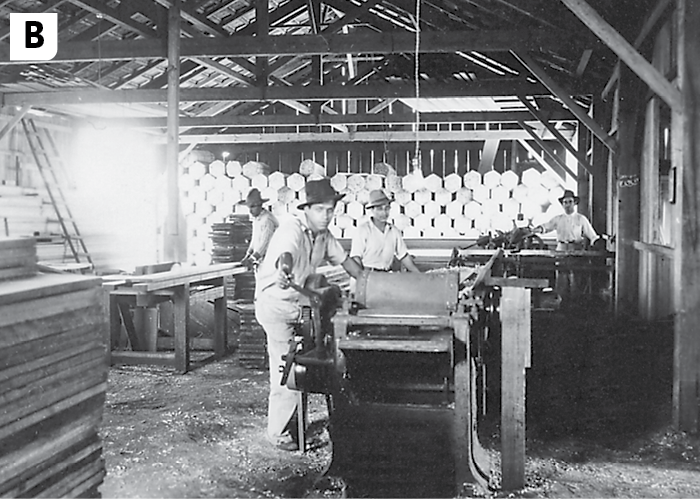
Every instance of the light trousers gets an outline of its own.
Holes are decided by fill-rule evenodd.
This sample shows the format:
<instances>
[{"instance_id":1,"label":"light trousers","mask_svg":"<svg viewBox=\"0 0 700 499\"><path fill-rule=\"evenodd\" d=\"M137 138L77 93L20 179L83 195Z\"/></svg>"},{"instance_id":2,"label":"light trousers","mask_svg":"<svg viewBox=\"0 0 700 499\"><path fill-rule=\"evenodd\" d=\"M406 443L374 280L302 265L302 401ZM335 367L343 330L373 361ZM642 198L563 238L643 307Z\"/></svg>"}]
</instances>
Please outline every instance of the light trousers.
<instances>
[{"instance_id":1,"label":"light trousers","mask_svg":"<svg viewBox=\"0 0 700 499\"><path fill-rule=\"evenodd\" d=\"M288 423L297 410L298 398L298 393L281 384L282 372L285 362L282 358L289 350L290 341L294 335L294 325L299 321L301 314L301 308L298 302L287 301L268 296L264 291L255 299L255 315L258 322L266 332L269 367L270 391L268 401L268 413L267 436L272 442L278 441L282 435Z\"/></svg>"}]
</instances>

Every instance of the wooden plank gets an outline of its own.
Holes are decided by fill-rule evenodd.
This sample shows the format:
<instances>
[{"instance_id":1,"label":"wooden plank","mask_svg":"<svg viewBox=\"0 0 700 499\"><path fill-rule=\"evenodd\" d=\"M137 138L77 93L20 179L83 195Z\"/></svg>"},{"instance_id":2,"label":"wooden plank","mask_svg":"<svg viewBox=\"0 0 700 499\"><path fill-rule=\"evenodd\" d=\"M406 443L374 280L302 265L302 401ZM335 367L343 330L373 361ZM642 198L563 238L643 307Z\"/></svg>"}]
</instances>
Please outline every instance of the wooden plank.
<instances>
[{"instance_id":1,"label":"wooden plank","mask_svg":"<svg viewBox=\"0 0 700 499\"><path fill-rule=\"evenodd\" d=\"M139 291L146 292L154 291L187 284L194 284L222 277L239 275L248 271L246 267L242 266L237 262L233 263L223 263L200 267L185 268L162 273L140 276L134 276L129 279L133 284L133 288Z\"/></svg>"},{"instance_id":2,"label":"wooden plank","mask_svg":"<svg viewBox=\"0 0 700 499\"><path fill-rule=\"evenodd\" d=\"M87 465L76 470L70 471L61 475L59 480L44 489L34 493L33 497L44 497L48 498L63 497L73 497L71 492L76 489L84 482L92 477L97 476L103 477L105 472L104 462L99 459L86 464Z\"/></svg>"},{"instance_id":3,"label":"wooden plank","mask_svg":"<svg viewBox=\"0 0 700 499\"><path fill-rule=\"evenodd\" d=\"M530 290L526 288L510 288L503 288L500 308L502 327L502 365L501 374L502 382L501 405L501 446L502 490L520 490L525 484L525 368L528 364L529 355L530 317Z\"/></svg>"},{"instance_id":4,"label":"wooden plank","mask_svg":"<svg viewBox=\"0 0 700 499\"><path fill-rule=\"evenodd\" d=\"M0 328L17 322L38 320L54 315L67 313L76 310L85 308L91 305L101 305L101 291L98 287L66 294L50 296L44 298L6 305L0 305ZM13 343L17 338L0 337L0 347Z\"/></svg>"},{"instance_id":5,"label":"wooden plank","mask_svg":"<svg viewBox=\"0 0 700 499\"><path fill-rule=\"evenodd\" d=\"M70 364L62 363L50 365L45 371L32 373L37 379L30 380L24 379L16 384L14 388L7 390L0 395L0 408L4 407L5 410L14 410L25 405L27 401L36 398L41 398L44 391L61 388L67 385L71 385L73 381L106 371L106 364L103 349L94 349L85 355L72 357Z\"/></svg>"},{"instance_id":6,"label":"wooden plank","mask_svg":"<svg viewBox=\"0 0 700 499\"><path fill-rule=\"evenodd\" d=\"M39 274L33 278L14 281L4 282L0 285L0 305L24 301L96 287L100 285L102 281L100 277L96 277L68 274Z\"/></svg>"},{"instance_id":7,"label":"wooden plank","mask_svg":"<svg viewBox=\"0 0 700 499\"><path fill-rule=\"evenodd\" d=\"M47 338L53 335L75 328L90 326L94 332L85 336L86 340L91 338L99 341L99 332L103 325L104 318L99 305L91 304L66 313L50 314L46 317L41 317L36 320L30 320L12 323L2 327L0 339L0 358L7 362L12 362L12 358L6 357L5 351L10 352L16 346L20 347L24 343ZM11 312L12 308L6 309Z\"/></svg>"},{"instance_id":8,"label":"wooden plank","mask_svg":"<svg viewBox=\"0 0 700 499\"><path fill-rule=\"evenodd\" d=\"M479 173L483 174L493 169L495 159L500 143L500 139L488 139L484 141L484 145L479 163L478 169Z\"/></svg>"},{"instance_id":9,"label":"wooden plank","mask_svg":"<svg viewBox=\"0 0 700 499\"><path fill-rule=\"evenodd\" d=\"M17 409L2 415L2 421L13 421L8 424L3 424L0 428L0 439L5 438L57 414L62 411L86 401L95 396L106 392L107 385L106 381L102 382L98 379L88 379L76 383L66 391L74 393L64 399L64 392L48 395L43 399L29 406ZM32 412L33 409L39 409Z\"/></svg>"},{"instance_id":10,"label":"wooden plank","mask_svg":"<svg viewBox=\"0 0 700 499\"><path fill-rule=\"evenodd\" d=\"M59 476L67 469L75 465L84 459L92 457L93 460L97 461L101 459L102 445L101 441L96 438L91 442L89 442L83 447L67 454L65 451L55 453L47 457L45 461L29 469L24 471L13 479L0 486L0 492L3 496L22 497L27 497L34 496L29 492L36 489L44 482L50 481L54 476Z\"/></svg>"},{"instance_id":11,"label":"wooden plank","mask_svg":"<svg viewBox=\"0 0 700 499\"><path fill-rule=\"evenodd\" d=\"M104 348L89 346L81 350L62 352L71 354L57 360L54 357L53 362L34 363L33 368L29 369L23 365L19 366L23 369L17 369L15 374L4 379L0 386L2 393L0 396L0 401L5 400L6 395L16 388L31 389L30 384L40 380L44 380L54 375L67 370L75 366L81 366L88 367L87 364L96 363L103 364L106 371L107 367Z\"/></svg>"},{"instance_id":12,"label":"wooden plank","mask_svg":"<svg viewBox=\"0 0 700 499\"><path fill-rule=\"evenodd\" d=\"M174 353L160 352L149 352L117 351L111 351L111 361L112 365L121 364L132 364L136 365L143 364L173 366L175 365L175 357Z\"/></svg>"},{"instance_id":13,"label":"wooden plank","mask_svg":"<svg viewBox=\"0 0 700 499\"><path fill-rule=\"evenodd\" d=\"M0 491L4 493L6 485L26 471L38 466L47 459L47 456L52 456L69 449L80 442L94 440L102 415L102 410L87 413L74 420L66 421L64 425L57 427L46 433L37 435L36 439L20 449L6 449L7 452L0 455Z\"/></svg>"},{"instance_id":14,"label":"wooden plank","mask_svg":"<svg viewBox=\"0 0 700 499\"><path fill-rule=\"evenodd\" d=\"M21 386L47 373L51 373L52 366L65 367L72 362L80 362L84 358L91 359L100 356L104 357L105 351L104 347L95 342L85 342L79 343L77 338L67 344L65 349L51 352L49 355L37 355L33 358L27 359L26 361L0 371L0 387L5 390L9 390L15 387Z\"/></svg>"},{"instance_id":15,"label":"wooden plank","mask_svg":"<svg viewBox=\"0 0 700 499\"><path fill-rule=\"evenodd\" d=\"M105 391L107 372L104 365L94 366L93 371L77 372L76 379L71 379L71 383L51 383L47 386L47 390L39 397L31 397L19 404L6 408L0 415L0 439L9 436L44 420L62 411L80 403L99 393Z\"/></svg>"},{"instance_id":16,"label":"wooden plank","mask_svg":"<svg viewBox=\"0 0 700 499\"><path fill-rule=\"evenodd\" d=\"M36 240L30 237L28 238L0 238L0 251L12 248L25 248L34 246L36 244Z\"/></svg>"}]
</instances>

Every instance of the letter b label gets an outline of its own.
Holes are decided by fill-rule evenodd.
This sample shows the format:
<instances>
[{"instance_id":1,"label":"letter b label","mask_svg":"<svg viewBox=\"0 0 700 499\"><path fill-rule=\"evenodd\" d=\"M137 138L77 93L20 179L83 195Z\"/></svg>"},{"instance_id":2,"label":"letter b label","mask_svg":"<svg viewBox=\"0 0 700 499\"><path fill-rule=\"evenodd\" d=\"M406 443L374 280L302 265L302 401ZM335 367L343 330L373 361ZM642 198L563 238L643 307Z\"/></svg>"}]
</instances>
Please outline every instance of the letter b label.
<instances>
[{"instance_id":1,"label":"letter b label","mask_svg":"<svg viewBox=\"0 0 700 499\"><path fill-rule=\"evenodd\" d=\"M37 14L25 13L10 13L10 60L43 61L51 60L57 53L58 13L41 13Z\"/></svg>"}]
</instances>

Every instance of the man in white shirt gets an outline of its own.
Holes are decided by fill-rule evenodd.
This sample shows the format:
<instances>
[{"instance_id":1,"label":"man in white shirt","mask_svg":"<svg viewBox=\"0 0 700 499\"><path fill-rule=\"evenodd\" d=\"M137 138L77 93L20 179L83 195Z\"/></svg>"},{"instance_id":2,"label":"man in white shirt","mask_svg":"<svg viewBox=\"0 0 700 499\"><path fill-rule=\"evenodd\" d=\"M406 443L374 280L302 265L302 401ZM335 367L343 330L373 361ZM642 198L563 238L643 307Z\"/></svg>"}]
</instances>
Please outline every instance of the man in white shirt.
<instances>
[{"instance_id":1,"label":"man in white shirt","mask_svg":"<svg viewBox=\"0 0 700 499\"><path fill-rule=\"evenodd\" d=\"M541 233L555 230L557 235L557 251L576 250L585 249L586 237L589 244L593 244L599 237L586 217L574 211L580 199L570 190L565 190L559 201L562 205L565 213L555 216L549 221L534 228L534 233ZM580 292L581 287L573 270L557 270L555 289L560 299L560 306L570 305L572 301Z\"/></svg>"},{"instance_id":2,"label":"man in white shirt","mask_svg":"<svg viewBox=\"0 0 700 499\"><path fill-rule=\"evenodd\" d=\"M391 201L382 190L372 190L369 196L369 201L366 207L370 213L370 219L358 226L352 241L350 256L366 269L377 271L390 271L395 256L410 272L420 272L407 249L400 230L388 221Z\"/></svg>"},{"instance_id":3,"label":"man in white shirt","mask_svg":"<svg viewBox=\"0 0 700 499\"><path fill-rule=\"evenodd\" d=\"M252 234L250 243L245 256L242 262L246 264L250 263L254 268L258 265L264 257L273 234L279 225L277 220L273 214L262 206L270 200L263 199L260 192L257 188L253 188L248 194L245 200L240 201L239 204L244 204L248 207L251 220L252 220Z\"/></svg>"},{"instance_id":4,"label":"man in white shirt","mask_svg":"<svg viewBox=\"0 0 700 499\"><path fill-rule=\"evenodd\" d=\"M350 258L337 240L328 230L328 226L334 215L336 202L344 196L333 189L328 178L306 182L306 201L298 206L303 213L280 226L272 237L265 257L256 275L255 307L256 319L266 332L269 361L270 391L268 405L267 437L277 448L290 451L298 449L298 443L294 440L296 433L290 430L290 423L297 409L297 394L281 384L283 361L282 356L287 353L294 334L294 324L300 320L302 295L290 286L290 282L303 287L308 276L316 272L317 267L326 261L334 265L342 265L351 276L358 278L362 272L360 266ZM289 269L279 261L284 254L291 254L292 265Z\"/></svg>"},{"instance_id":5,"label":"man in white shirt","mask_svg":"<svg viewBox=\"0 0 700 499\"><path fill-rule=\"evenodd\" d=\"M588 220L585 216L574 211L575 207L578 203L580 198L574 194L571 190L565 190L559 201L563 206L565 213L557 215L547 222L534 228L534 232L539 233L549 232L555 229L557 234L557 250L563 250L584 249L584 237L587 238L589 243L593 244L599 237Z\"/></svg>"}]
</instances>

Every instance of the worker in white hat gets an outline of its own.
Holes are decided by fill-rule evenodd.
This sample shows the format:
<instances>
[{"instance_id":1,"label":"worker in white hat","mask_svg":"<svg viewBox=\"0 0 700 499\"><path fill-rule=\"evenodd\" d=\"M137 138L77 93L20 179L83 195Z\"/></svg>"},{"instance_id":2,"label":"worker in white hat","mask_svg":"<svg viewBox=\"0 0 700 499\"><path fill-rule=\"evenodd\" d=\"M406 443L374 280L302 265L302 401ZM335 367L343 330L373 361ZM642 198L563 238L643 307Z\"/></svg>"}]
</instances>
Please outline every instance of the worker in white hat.
<instances>
[{"instance_id":1,"label":"worker in white hat","mask_svg":"<svg viewBox=\"0 0 700 499\"><path fill-rule=\"evenodd\" d=\"M293 339L295 325L301 318L301 309L304 299L296 288L304 287L308 276L316 272L317 267L324 262L342 266L352 277L359 278L363 270L346 252L328 229L328 225L333 218L337 201L344 196L334 190L328 178L309 181L305 185L306 201L298 206L303 213L280 226L271 239L267 253L256 274L255 311L256 319L266 332L269 360L270 390L268 404L267 436L273 445L282 450L293 451L299 448L296 431L289 431L294 428L293 417L297 412L298 393L281 384L284 363L281 357L289 351L289 342Z\"/></svg>"},{"instance_id":2,"label":"worker in white hat","mask_svg":"<svg viewBox=\"0 0 700 499\"><path fill-rule=\"evenodd\" d=\"M369 219L357 227L352 242L350 254L364 269L378 271L390 271L395 257L411 272L420 272L408 251L400 230L388 221L391 201L381 189L370 191L369 200L366 206L370 214Z\"/></svg>"},{"instance_id":3,"label":"worker in white hat","mask_svg":"<svg viewBox=\"0 0 700 499\"><path fill-rule=\"evenodd\" d=\"M250 217L252 221L252 234L249 246L243 259L242 263L251 267L257 267L265 255L272 236L279 224L274 215L262 206L270 200L268 199L263 199L260 192L257 188L252 188L248 194L245 200L239 201L239 204L244 204L248 207Z\"/></svg>"}]
</instances>

